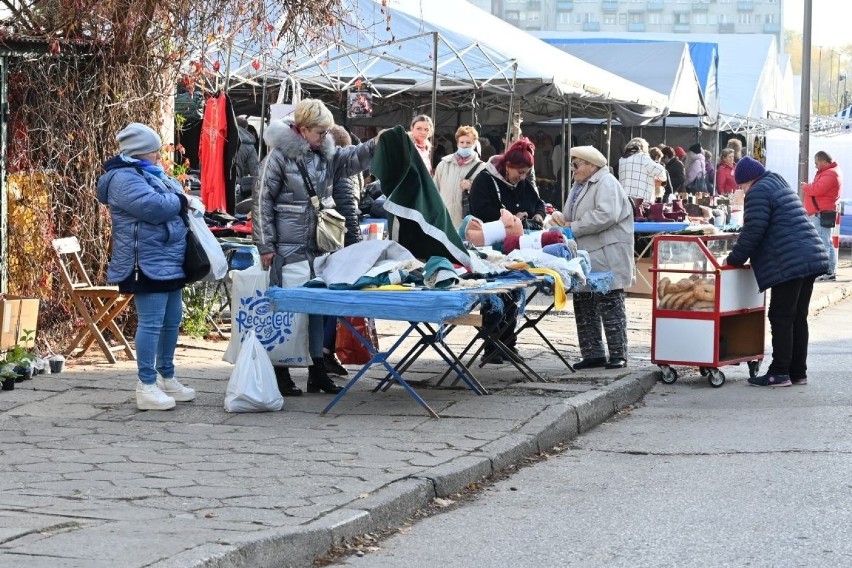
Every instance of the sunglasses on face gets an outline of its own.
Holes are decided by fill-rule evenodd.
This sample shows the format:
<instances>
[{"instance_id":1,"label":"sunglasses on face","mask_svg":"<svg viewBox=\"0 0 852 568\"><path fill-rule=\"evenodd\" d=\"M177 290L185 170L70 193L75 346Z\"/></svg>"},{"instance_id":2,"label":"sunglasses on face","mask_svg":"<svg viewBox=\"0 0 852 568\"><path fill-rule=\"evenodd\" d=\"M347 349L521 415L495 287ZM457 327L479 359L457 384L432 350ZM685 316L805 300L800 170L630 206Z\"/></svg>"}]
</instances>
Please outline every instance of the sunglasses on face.
<instances>
[{"instance_id":1,"label":"sunglasses on face","mask_svg":"<svg viewBox=\"0 0 852 568\"><path fill-rule=\"evenodd\" d=\"M577 169L583 165L582 163L577 162L573 162L572 161L571 166L573 169Z\"/></svg>"}]
</instances>

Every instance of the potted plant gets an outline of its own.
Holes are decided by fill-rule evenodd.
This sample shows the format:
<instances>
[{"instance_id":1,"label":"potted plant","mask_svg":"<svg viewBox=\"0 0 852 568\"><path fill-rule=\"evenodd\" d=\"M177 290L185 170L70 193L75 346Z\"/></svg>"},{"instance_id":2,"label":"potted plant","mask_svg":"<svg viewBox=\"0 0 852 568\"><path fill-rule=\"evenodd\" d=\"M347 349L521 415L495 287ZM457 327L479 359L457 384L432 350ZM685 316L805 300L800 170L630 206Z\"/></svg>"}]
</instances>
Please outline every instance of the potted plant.
<instances>
[{"instance_id":1,"label":"potted plant","mask_svg":"<svg viewBox=\"0 0 852 568\"><path fill-rule=\"evenodd\" d=\"M35 330L23 330L23 334L13 347L5 353L4 367L8 365L12 365L18 382L31 379L33 374L33 364L35 360L35 356L26 346L33 342Z\"/></svg>"},{"instance_id":2,"label":"potted plant","mask_svg":"<svg viewBox=\"0 0 852 568\"><path fill-rule=\"evenodd\" d=\"M14 365L4 361L0 363L0 390L14 390L15 385L17 378L17 374L14 369Z\"/></svg>"}]
</instances>

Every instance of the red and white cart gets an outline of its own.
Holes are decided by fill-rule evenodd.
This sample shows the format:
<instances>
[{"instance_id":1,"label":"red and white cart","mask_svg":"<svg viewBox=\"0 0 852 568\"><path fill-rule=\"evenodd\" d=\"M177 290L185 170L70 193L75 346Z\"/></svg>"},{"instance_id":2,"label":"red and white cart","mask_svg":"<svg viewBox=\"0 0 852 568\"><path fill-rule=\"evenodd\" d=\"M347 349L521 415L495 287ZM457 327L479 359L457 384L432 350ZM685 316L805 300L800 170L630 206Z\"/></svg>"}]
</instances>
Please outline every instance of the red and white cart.
<instances>
[{"instance_id":1,"label":"red and white cart","mask_svg":"<svg viewBox=\"0 0 852 568\"><path fill-rule=\"evenodd\" d=\"M697 366L702 376L707 376L711 386L718 388L724 384L725 376L719 367L747 362L750 377L756 376L764 354L765 312L765 296L759 289L750 266L740 267L722 266L738 235L693 236L689 235L661 235L655 238L653 275L654 287L652 321L651 361L660 367L661 380L669 385L679 378L674 366Z\"/></svg>"}]
</instances>

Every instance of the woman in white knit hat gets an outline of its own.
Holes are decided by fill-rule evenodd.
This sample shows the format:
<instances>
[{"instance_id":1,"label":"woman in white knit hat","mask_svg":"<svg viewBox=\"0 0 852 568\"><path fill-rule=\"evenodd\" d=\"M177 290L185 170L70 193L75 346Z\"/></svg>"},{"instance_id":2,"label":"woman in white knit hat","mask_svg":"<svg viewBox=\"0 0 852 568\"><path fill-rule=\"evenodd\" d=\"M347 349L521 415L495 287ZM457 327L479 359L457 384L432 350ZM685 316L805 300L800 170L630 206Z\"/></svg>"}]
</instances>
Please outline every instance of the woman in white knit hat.
<instances>
[{"instance_id":1,"label":"woman in white knit hat","mask_svg":"<svg viewBox=\"0 0 852 568\"><path fill-rule=\"evenodd\" d=\"M161 139L156 132L144 124L131 123L116 135L120 153L104 162L106 173L98 180L97 195L100 202L109 206L112 223L112 251L107 276L109 282L116 283L123 293L133 293L138 319L135 341L138 373L136 392L137 407L141 410L167 410L174 407L176 401L189 401L195 398L195 391L182 385L175 377L174 356L182 314L182 292L186 281L182 266L185 254L187 228L180 215L189 205L180 182L166 174L160 162Z\"/></svg>"},{"instance_id":2,"label":"woman in white knit hat","mask_svg":"<svg viewBox=\"0 0 852 568\"><path fill-rule=\"evenodd\" d=\"M632 205L619 182L608 170L606 158L593 146L572 147L570 152L574 183L564 207L563 214L574 235L578 248L586 250L590 256L592 272L612 272L611 291L604 293L581 290L573 294L575 317L582 360L573 366L577 369L603 367L614 369L626 367L628 355L626 313L623 289L630 287L634 280L634 234ZM606 337L606 347L602 339L601 326Z\"/></svg>"}]
</instances>

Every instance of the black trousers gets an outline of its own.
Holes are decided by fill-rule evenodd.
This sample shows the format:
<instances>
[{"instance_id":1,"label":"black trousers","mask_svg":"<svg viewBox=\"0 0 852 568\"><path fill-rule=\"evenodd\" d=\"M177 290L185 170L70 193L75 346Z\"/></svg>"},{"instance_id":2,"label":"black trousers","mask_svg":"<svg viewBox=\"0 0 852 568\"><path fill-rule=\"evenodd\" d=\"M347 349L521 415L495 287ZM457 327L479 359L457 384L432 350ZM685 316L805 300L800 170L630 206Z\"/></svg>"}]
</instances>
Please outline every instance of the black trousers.
<instances>
[{"instance_id":1,"label":"black trousers","mask_svg":"<svg viewBox=\"0 0 852 568\"><path fill-rule=\"evenodd\" d=\"M573 293L573 303L580 351L583 359L596 358L607 358L606 348L609 350L609 358L628 358L627 341L627 323L624 292L621 288L605 294L581 292ZM606 347L603 342L602 328L606 339Z\"/></svg>"},{"instance_id":2,"label":"black trousers","mask_svg":"<svg viewBox=\"0 0 852 568\"><path fill-rule=\"evenodd\" d=\"M515 329L517 325L517 320L519 308L519 303L522 299L520 291L516 291L499 295L503 303L502 311L482 310L483 324L486 329L493 329L502 328L502 332L497 334L497 338L508 348L514 348L516 344ZM484 352L488 353L496 350L490 343L486 345Z\"/></svg>"},{"instance_id":3,"label":"black trousers","mask_svg":"<svg viewBox=\"0 0 852 568\"><path fill-rule=\"evenodd\" d=\"M772 361L767 372L773 375L788 375L793 379L807 378L807 352L809 337L807 317L815 276L810 276L784 282L771 288L771 297L768 315L772 338Z\"/></svg>"}]
</instances>

